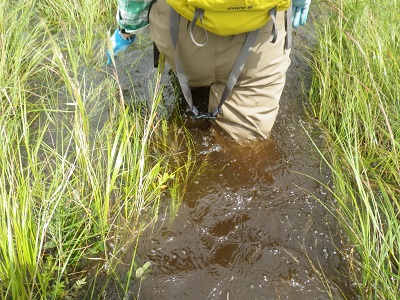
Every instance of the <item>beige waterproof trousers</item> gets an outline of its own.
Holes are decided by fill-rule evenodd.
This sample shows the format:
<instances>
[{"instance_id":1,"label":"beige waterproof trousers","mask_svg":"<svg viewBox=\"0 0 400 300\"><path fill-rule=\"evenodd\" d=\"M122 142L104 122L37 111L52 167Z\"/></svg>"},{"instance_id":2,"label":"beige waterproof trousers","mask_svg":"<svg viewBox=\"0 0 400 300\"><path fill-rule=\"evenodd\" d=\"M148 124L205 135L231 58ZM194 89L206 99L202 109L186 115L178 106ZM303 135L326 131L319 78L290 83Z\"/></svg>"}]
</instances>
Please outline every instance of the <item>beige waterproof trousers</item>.
<instances>
[{"instance_id":1,"label":"beige waterproof trousers","mask_svg":"<svg viewBox=\"0 0 400 300\"><path fill-rule=\"evenodd\" d=\"M268 137L276 118L279 108L279 102L285 83L285 75L290 63L290 50L285 50L285 12L277 12L277 23L278 35L275 43L270 42L272 26L272 21L268 22L259 32L254 46L250 51L249 57L240 76L223 106L221 114L217 116L216 123L238 142L257 138L264 139ZM181 16L177 48L177 53L191 87L203 87L210 86L209 105L209 112L217 107L232 67L236 60L246 37L246 33L229 36L219 36L208 32L208 42L203 48L194 44L190 36L189 27L190 21ZM171 42L169 21L170 7L164 0L158 0L150 10L150 34L160 52L165 55L166 61L174 69L174 50ZM196 41L203 41L205 36L204 28L196 26L193 31Z\"/></svg>"}]
</instances>

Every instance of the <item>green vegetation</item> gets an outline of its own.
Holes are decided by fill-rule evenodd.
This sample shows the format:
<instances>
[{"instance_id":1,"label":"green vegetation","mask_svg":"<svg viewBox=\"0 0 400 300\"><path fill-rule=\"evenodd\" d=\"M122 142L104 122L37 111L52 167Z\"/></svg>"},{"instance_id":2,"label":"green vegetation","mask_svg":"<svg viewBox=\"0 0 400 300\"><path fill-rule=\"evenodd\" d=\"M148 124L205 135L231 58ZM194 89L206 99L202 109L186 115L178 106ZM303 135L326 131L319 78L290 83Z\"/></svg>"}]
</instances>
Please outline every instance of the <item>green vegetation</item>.
<instances>
[{"instance_id":1,"label":"green vegetation","mask_svg":"<svg viewBox=\"0 0 400 300\"><path fill-rule=\"evenodd\" d=\"M153 221L161 206L164 210L170 203L162 203L162 199L172 199L173 205L179 204L186 182L187 174L193 165L189 136L172 121L168 123L159 116L163 87L160 82L161 69L149 82L149 99L144 99L141 105L126 105L117 74L105 73L107 31L114 27L115 1L55 0L0 0L0 248L0 299L75 299L90 298L102 292L94 289L99 274L113 282L122 293L127 290L131 281L143 275L149 265L137 266L133 256L129 272L121 279L115 272L127 248L134 249L141 230ZM102 287L107 285L103 278Z\"/></svg>"},{"instance_id":2,"label":"green vegetation","mask_svg":"<svg viewBox=\"0 0 400 300\"><path fill-rule=\"evenodd\" d=\"M400 239L399 206L400 194L400 25L400 8L397 0L370 0L364 1L342 0L324 2L321 10L326 18L322 17L317 20L317 45L313 57L313 82L310 95L311 113L323 124L327 134L327 147L325 156L332 169L334 178L334 213L338 218L349 239L346 243L344 256L349 264L349 273L356 293L363 299L400 299L400 251L399 247Z\"/></svg>"},{"instance_id":3,"label":"green vegetation","mask_svg":"<svg viewBox=\"0 0 400 300\"><path fill-rule=\"evenodd\" d=\"M117 73L105 73L107 30L114 27L115 0L0 0L0 295L0 299L70 299L93 298L102 292L95 280L102 275L101 287L106 287L109 279L124 294L133 280L140 278L149 267L148 263L138 266L132 257L127 274L122 278L116 273L126 249L135 249L141 231L155 219L161 207L178 207L193 162L189 136L174 123L159 118L163 87L160 81L160 70L149 83L149 99L142 99L141 105L126 105ZM399 221L400 175L400 41L399 4L397 0L342 0L324 2L322 10L327 18L319 18L317 26L318 41L313 56L313 82L310 94L311 113L325 127L328 146L324 154L333 171L334 185L334 206L327 206L338 219L346 234L344 252L355 293L366 299L398 299L400 295L400 225ZM173 203L162 203L162 194L170 195Z\"/></svg>"}]
</instances>

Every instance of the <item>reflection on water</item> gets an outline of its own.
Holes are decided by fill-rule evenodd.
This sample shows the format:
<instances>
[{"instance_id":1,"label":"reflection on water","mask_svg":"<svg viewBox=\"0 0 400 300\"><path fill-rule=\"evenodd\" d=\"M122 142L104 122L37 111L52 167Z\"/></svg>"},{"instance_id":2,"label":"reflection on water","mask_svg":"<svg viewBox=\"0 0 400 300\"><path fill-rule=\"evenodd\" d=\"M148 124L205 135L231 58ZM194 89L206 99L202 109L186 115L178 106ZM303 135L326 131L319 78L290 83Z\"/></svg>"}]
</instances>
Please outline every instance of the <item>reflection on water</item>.
<instances>
[{"instance_id":1,"label":"reflection on water","mask_svg":"<svg viewBox=\"0 0 400 300\"><path fill-rule=\"evenodd\" d=\"M145 280L131 284L131 292L140 299L326 299L339 288L346 290L339 273L342 260L332 243L337 229L333 219L316 199L331 201L323 186L330 183L330 173L308 135L322 148L321 134L306 118L303 107L300 76L308 85L310 78L309 69L296 48L292 53L292 65L288 73L287 83L281 103L281 109L270 139L245 146L237 145L217 129L207 123L197 124L189 120L187 125L194 136L199 161L206 164L192 181L181 207L172 222L163 217L142 235L136 256L137 264L142 265L148 261L152 262L151 271ZM324 270L329 287L321 282L318 269Z\"/></svg>"}]
</instances>

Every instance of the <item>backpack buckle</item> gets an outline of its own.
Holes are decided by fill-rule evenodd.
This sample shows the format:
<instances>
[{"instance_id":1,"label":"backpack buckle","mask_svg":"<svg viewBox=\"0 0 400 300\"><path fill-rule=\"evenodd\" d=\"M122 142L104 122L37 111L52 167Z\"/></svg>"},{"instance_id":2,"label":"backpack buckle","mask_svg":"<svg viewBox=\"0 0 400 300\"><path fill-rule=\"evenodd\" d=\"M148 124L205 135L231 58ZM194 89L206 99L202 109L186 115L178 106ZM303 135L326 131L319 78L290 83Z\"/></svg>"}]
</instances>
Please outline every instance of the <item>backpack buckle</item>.
<instances>
[{"instance_id":1,"label":"backpack buckle","mask_svg":"<svg viewBox=\"0 0 400 300\"><path fill-rule=\"evenodd\" d=\"M209 112L205 113L198 113L197 115L193 115L193 118L196 119L200 119L215 120L216 118L216 114L215 116L212 112Z\"/></svg>"},{"instance_id":2,"label":"backpack buckle","mask_svg":"<svg viewBox=\"0 0 400 300\"><path fill-rule=\"evenodd\" d=\"M193 118L197 119L201 119L214 120L218 117L217 116L220 112L220 107L216 107L212 112L205 112L207 113L198 112L196 108L196 112L198 113L193 113Z\"/></svg>"}]
</instances>

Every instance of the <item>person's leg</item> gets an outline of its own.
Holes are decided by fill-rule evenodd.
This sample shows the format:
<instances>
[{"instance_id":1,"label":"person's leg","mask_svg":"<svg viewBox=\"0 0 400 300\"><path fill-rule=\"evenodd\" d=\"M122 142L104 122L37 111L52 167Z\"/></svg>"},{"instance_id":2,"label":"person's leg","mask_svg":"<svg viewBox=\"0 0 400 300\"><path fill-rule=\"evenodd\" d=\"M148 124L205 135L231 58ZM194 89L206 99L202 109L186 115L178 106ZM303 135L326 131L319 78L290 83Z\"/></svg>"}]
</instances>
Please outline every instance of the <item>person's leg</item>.
<instances>
[{"instance_id":1,"label":"person's leg","mask_svg":"<svg viewBox=\"0 0 400 300\"><path fill-rule=\"evenodd\" d=\"M255 45L251 50L248 60L237 82L230 95L222 107L222 114L217 117L216 123L232 136L236 140L247 140L257 138L263 139L268 137L276 118L279 108L279 102L285 83L285 75L290 63L290 50L285 50L284 46L286 33L284 23L284 13L280 12L277 17L278 35L276 42L273 44L269 42L272 26L271 22L261 29L256 41ZM216 61L218 62L217 71L217 82L211 86L209 110L211 110L218 105L220 98L225 86L227 69L226 54L226 50L224 40L218 40L217 45Z\"/></svg>"}]
</instances>

